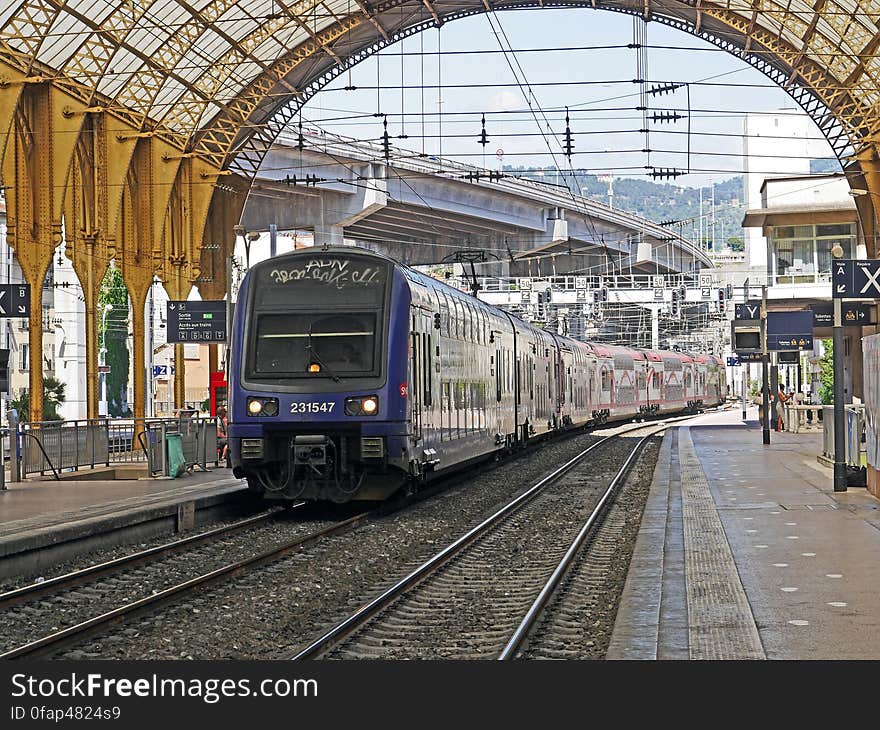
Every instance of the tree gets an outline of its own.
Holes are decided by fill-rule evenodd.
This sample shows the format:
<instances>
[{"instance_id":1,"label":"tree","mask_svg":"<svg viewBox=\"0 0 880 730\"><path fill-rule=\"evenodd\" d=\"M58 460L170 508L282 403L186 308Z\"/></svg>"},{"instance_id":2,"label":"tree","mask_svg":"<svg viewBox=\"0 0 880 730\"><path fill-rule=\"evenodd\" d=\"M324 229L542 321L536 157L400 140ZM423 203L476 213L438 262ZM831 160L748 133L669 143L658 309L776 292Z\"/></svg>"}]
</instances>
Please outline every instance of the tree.
<instances>
[{"instance_id":1,"label":"tree","mask_svg":"<svg viewBox=\"0 0 880 730\"><path fill-rule=\"evenodd\" d=\"M102 283L98 299L100 312L109 304L113 306L103 320L105 326L99 333L99 347L106 347L105 362L111 369L106 375L107 389L108 415L114 417L127 416L131 414L127 401L127 393L130 363L130 357L127 343L129 310L128 305L128 292L121 272L115 268L109 268Z\"/></svg>"},{"instance_id":2,"label":"tree","mask_svg":"<svg viewBox=\"0 0 880 730\"><path fill-rule=\"evenodd\" d=\"M49 421L62 420L57 410L66 400L66 385L51 375L44 375L43 382L43 402L42 421ZM25 389L18 398L10 401L10 407L17 410L20 418L30 418L30 391Z\"/></svg>"},{"instance_id":3,"label":"tree","mask_svg":"<svg viewBox=\"0 0 880 730\"><path fill-rule=\"evenodd\" d=\"M824 351L820 359L821 372L820 379L819 397L823 405L830 405L834 403L833 340L828 339L822 340Z\"/></svg>"}]
</instances>

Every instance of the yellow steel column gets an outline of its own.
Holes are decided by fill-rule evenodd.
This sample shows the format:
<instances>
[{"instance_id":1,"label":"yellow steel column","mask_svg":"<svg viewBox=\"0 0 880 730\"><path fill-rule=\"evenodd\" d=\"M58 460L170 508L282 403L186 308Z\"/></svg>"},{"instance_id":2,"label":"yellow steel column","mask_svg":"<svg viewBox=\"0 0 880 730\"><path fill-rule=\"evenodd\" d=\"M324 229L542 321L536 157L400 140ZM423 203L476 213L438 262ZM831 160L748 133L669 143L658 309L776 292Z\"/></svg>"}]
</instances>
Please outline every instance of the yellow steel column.
<instances>
[{"instance_id":1,"label":"yellow steel column","mask_svg":"<svg viewBox=\"0 0 880 730\"><path fill-rule=\"evenodd\" d=\"M26 84L19 95L3 161L3 178L7 185L8 244L14 249L23 273L31 288L29 328L29 364L30 420L42 420L43 390L43 351L42 286L55 249L61 242L61 223L64 197L73 151L83 119L82 108L44 80Z\"/></svg>"}]
</instances>

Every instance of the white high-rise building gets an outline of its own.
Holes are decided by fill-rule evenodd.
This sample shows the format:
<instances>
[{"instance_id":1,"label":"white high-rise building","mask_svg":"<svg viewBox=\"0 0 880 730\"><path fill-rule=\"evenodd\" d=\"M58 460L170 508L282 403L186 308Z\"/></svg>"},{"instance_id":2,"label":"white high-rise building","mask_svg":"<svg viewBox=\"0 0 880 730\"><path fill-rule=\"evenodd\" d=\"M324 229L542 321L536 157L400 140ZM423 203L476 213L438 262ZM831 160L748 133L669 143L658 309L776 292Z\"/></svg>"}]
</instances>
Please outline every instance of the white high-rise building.
<instances>
[{"instance_id":1,"label":"white high-rise building","mask_svg":"<svg viewBox=\"0 0 880 730\"><path fill-rule=\"evenodd\" d=\"M805 175L809 175L811 159L835 157L833 151L812 120L800 109L783 109L773 113L749 114L745 117L743 145L745 167L744 190L746 209L762 208L762 187L767 179ZM768 257L767 240L760 228L745 228L745 253L748 266L766 270Z\"/></svg>"}]
</instances>

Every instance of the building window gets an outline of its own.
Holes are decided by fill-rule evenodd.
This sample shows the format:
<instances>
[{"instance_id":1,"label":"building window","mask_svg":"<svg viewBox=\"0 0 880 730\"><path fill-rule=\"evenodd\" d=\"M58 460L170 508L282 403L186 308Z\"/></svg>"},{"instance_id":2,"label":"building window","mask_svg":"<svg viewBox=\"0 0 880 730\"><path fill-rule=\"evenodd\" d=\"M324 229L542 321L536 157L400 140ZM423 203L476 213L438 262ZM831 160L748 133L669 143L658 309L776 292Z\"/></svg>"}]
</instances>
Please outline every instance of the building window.
<instances>
[{"instance_id":1,"label":"building window","mask_svg":"<svg viewBox=\"0 0 880 730\"><path fill-rule=\"evenodd\" d=\"M788 226L775 227L771 229L771 237L773 256L773 274L779 283L802 283L815 281L817 275L830 275L832 261L831 248L838 243L844 250L844 258L852 258L855 248L855 225L851 223L839 224Z\"/></svg>"},{"instance_id":2,"label":"building window","mask_svg":"<svg viewBox=\"0 0 880 730\"><path fill-rule=\"evenodd\" d=\"M29 371L29 346L26 344L21 344L19 347L19 370L25 371Z\"/></svg>"}]
</instances>

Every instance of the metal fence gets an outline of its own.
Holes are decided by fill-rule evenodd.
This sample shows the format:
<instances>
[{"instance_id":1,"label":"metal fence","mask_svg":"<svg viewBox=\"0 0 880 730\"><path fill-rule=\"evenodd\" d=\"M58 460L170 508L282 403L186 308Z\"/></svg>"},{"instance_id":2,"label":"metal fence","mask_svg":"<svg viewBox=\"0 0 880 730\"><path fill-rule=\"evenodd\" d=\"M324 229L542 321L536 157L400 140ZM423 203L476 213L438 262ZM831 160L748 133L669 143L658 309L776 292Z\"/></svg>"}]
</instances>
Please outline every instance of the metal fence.
<instances>
[{"instance_id":1,"label":"metal fence","mask_svg":"<svg viewBox=\"0 0 880 730\"><path fill-rule=\"evenodd\" d=\"M851 467L860 468L866 465L865 424L865 404L847 404L844 408L844 413L846 430L845 435L845 463ZM823 406L823 452L826 457L833 460L835 456L834 421L833 405L831 406Z\"/></svg>"},{"instance_id":2,"label":"metal fence","mask_svg":"<svg viewBox=\"0 0 880 730\"><path fill-rule=\"evenodd\" d=\"M153 419L147 422L140 440L147 458L151 476L163 475L168 473L168 454L167 445L169 436L180 436L184 459L187 470L198 467L206 470L208 462L218 464L217 418L201 418L181 417L176 419Z\"/></svg>"},{"instance_id":3,"label":"metal fence","mask_svg":"<svg viewBox=\"0 0 880 730\"><path fill-rule=\"evenodd\" d=\"M61 471L123 463L146 462L152 475L164 473L166 434L180 434L188 470L197 465L207 469L207 463L217 463L217 419L213 417L204 418L186 414L175 418L153 419L88 419L72 421L28 422L19 424L16 434L20 464L20 475L53 473L57 478Z\"/></svg>"}]
</instances>

